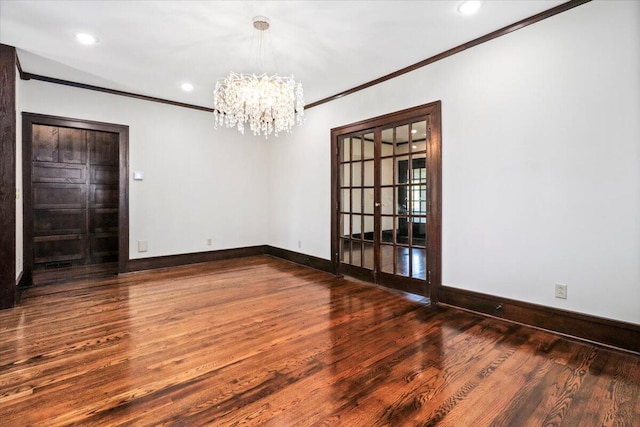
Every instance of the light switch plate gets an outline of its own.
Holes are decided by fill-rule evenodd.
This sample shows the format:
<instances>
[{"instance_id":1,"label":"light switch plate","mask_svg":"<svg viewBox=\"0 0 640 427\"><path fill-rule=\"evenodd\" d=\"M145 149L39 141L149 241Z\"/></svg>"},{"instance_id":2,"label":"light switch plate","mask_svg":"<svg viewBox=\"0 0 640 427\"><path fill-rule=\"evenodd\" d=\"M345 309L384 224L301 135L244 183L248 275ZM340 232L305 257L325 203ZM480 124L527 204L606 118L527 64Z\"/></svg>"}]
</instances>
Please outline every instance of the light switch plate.
<instances>
[{"instance_id":1,"label":"light switch plate","mask_svg":"<svg viewBox=\"0 0 640 427\"><path fill-rule=\"evenodd\" d=\"M144 177L144 173L141 171L134 171L133 178L135 180L143 180Z\"/></svg>"}]
</instances>

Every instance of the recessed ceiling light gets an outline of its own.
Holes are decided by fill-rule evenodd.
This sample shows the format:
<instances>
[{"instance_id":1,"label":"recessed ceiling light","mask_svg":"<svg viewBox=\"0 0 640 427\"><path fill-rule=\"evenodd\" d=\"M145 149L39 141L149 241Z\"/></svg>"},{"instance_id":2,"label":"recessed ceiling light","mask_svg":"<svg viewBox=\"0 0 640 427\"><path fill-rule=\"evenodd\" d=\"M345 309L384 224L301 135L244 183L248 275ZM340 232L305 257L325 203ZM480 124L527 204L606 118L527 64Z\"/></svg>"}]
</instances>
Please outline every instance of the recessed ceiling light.
<instances>
[{"instance_id":1,"label":"recessed ceiling light","mask_svg":"<svg viewBox=\"0 0 640 427\"><path fill-rule=\"evenodd\" d=\"M475 13L480 9L482 2L479 0L469 0L467 1L463 1L458 7L458 11L463 14L466 15L471 15Z\"/></svg>"},{"instance_id":2,"label":"recessed ceiling light","mask_svg":"<svg viewBox=\"0 0 640 427\"><path fill-rule=\"evenodd\" d=\"M185 82L181 84L181 89L186 92L190 92L193 91L194 87L193 84L189 83L190 82Z\"/></svg>"},{"instance_id":3,"label":"recessed ceiling light","mask_svg":"<svg viewBox=\"0 0 640 427\"><path fill-rule=\"evenodd\" d=\"M92 45L98 42L98 38L88 33L75 33L74 35L77 41L85 45Z\"/></svg>"}]
</instances>

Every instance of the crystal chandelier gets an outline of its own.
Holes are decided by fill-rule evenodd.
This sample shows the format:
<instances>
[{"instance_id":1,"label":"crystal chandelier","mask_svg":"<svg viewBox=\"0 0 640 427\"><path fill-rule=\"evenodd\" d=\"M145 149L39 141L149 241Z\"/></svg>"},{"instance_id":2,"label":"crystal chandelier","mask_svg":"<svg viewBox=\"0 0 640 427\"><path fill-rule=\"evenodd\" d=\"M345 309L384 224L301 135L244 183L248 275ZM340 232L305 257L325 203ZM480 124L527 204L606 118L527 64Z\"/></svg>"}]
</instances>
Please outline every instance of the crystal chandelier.
<instances>
[{"instance_id":1,"label":"crystal chandelier","mask_svg":"<svg viewBox=\"0 0 640 427\"><path fill-rule=\"evenodd\" d=\"M302 124L304 116L304 102L302 85L294 80L293 76L285 77L274 75L237 74L232 72L226 78L218 80L214 92L214 108L215 126L237 127L242 134L247 124L254 135L264 135L266 139L272 133L276 136L283 131L290 132L295 124ZM253 26L262 33L269 28L269 20L264 17L256 17L253 21Z\"/></svg>"}]
</instances>

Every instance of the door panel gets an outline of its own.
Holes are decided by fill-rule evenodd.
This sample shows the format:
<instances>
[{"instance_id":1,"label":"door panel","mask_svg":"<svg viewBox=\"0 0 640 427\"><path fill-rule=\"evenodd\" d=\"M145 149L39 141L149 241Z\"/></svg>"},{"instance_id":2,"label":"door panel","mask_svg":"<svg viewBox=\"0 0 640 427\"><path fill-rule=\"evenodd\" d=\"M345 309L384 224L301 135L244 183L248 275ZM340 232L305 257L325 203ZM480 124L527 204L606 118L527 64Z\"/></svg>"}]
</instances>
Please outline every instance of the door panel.
<instances>
[{"instance_id":1,"label":"door panel","mask_svg":"<svg viewBox=\"0 0 640 427\"><path fill-rule=\"evenodd\" d=\"M93 165L101 165L118 166L118 135L113 133L93 131L90 135L89 140L91 163Z\"/></svg>"},{"instance_id":2,"label":"door panel","mask_svg":"<svg viewBox=\"0 0 640 427\"><path fill-rule=\"evenodd\" d=\"M86 215L84 210L76 209L48 209L46 210L38 210L34 216L34 236L40 236L70 234L82 234L86 228Z\"/></svg>"},{"instance_id":3,"label":"door panel","mask_svg":"<svg viewBox=\"0 0 640 427\"><path fill-rule=\"evenodd\" d=\"M61 163L45 162L33 162L32 167L33 178L34 182L45 183L77 183L84 184L86 181L86 166L84 165L65 164Z\"/></svg>"},{"instance_id":4,"label":"door panel","mask_svg":"<svg viewBox=\"0 0 640 427\"><path fill-rule=\"evenodd\" d=\"M353 267L365 278L371 279L375 266L374 240L375 206L374 177L375 169L375 143L373 139L373 134L347 136L341 143L339 155L340 159L341 178L340 185L340 259L348 268Z\"/></svg>"},{"instance_id":5,"label":"door panel","mask_svg":"<svg viewBox=\"0 0 640 427\"><path fill-rule=\"evenodd\" d=\"M115 185L118 181L118 167L92 165L91 170L91 175L90 182L93 184L104 184Z\"/></svg>"},{"instance_id":6,"label":"door panel","mask_svg":"<svg viewBox=\"0 0 640 427\"><path fill-rule=\"evenodd\" d=\"M90 223L90 233L117 233L118 229L118 208L91 208L89 217Z\"/></svg>"},{"instance_id":7,"label":"door panel","mask_svg":"<svg viewBox=\"0 0 640 427\"><path fill-rule=\"evenodd\" d=\"M59 209L63 208L72 209L81 209L86 207L86 186L83 184L57 184L41 183L35 182L33 185L33 205L34 209Z\"/></svg>"},{"instance_id":8,"label":"door panel","mask_svg":"<svg viewBox=\"0 0 640 427\"><path fill-rule=\"evenodd\" d=\"M100 207L117 207L118 199L118 190L115 186L111 186L94 184L90 184L90 195L89 202L91 206L95 208Z\"/></svg>"},{"instance_id":9,"label":"door panel","mask_svg":"<svg viewBox=\"0 0 640 427\"><path fill-rule=\"evenodd\" d=\"M59 140L59 162L79 164L86 164L86 158L87 154L86 145L85 130L66 128L59 128L58 136Z\"/></svg>"},{"instance_id":10,"label":"door panel","mask_svg":"<svg viewBox=\"0 0 640 427\"><path fill-rule=\"evenodd\" d=\"M81 234L75 235L51 236L34 237L34 262L37 264L44 264L65 261L69 262L83 260L86 250L86 241Z\"/></svg>"},{"instance_id":11,"label":"door panel","mask_svg":"<svg viewBox=\"0 0 640 427\"><path fill-rule=\"evenodd\" d=\"M118 202L119 198L118 161L118 135L106 132L92 132L88 138L88 142L90 161L89 208L88 212L90 228L89 233L89 262L93 263L109 261L116 261L118 252Z\"/></svg>"},{"instance_id":12,"label":"door panel","mask_svg":"<svg viewBox=\"0 0 640 427\"><path fill-rule=\"evenodd\" d=\"M33 125L32 132L32 141L33 145L32 150L32 161L49 162L58 162L58 127L42 125Z\"/></svg>"},{"instance_id":13,"label":"door panel","mask_svg":"<svg viewBox=\"0 0 640 427\"><path fill-rule=\"evenodd\" d=\"M103 258L110 259L113 252L118 250L117 249L118 242L117 235L109 234L92 234L90 240L90 255L91 259L96 260Z\"/></svg>"},{"instance_id":14,"label":"door panel","mask_svg":"<svg viewBox=\"0 0 640 427\"><path fill-rule=\"evenodd\" d=\"M117 260L118 246L119 160L118 156L119 136L115 133L33 124L32 129L31 193L33 225L33 259L36 269L54 265L83 264Z\"/></svg>"}]
</instances>

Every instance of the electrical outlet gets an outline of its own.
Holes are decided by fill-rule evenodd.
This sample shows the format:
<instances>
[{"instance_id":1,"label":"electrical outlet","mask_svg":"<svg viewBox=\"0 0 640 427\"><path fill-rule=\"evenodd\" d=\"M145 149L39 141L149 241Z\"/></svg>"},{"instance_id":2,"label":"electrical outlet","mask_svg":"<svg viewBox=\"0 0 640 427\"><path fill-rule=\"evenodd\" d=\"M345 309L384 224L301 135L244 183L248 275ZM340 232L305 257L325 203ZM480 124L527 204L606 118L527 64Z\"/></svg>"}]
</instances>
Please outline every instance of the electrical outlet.
<instances>
[{"instance_id":1,"label":"electrical outlet","mask_svg":"<svg viewBox=\"0 0 640 427\"><path fill-rule=\"evenodd\" d=\"M567 285L563 284L555 284L555 296L556 298L567 299Z\"/></svg>"},{"instance_id":2,"label":"electrical outlet","mask_svg":"<svg viewBox=\"0 0 640 427\"><path fill-rule=\"evenodd\" d=\"M138 252L147 252L148 248L148 241L144 240L140 240L139 242L138 240Z\"/></svg>"},{"instance_id":3,"label":"electrical outlet","mask_svg":"<svg viewBox=\"0 0 640 427\"><path fill-rule=\"evenodd\" d=\"M302 248L302 243L299 239L298 244L298 248Z\"/></svg>"},{"instance_id":4,"label":"electrical outlet","mask_svg":"<svg viewBox=\"0 0 640 427\"><path fill-rule=\"evenodd\" d=\"M207 240L207 244L208 246L212 246L213 239L212 238L208 238Z\"/></svg>"}]
</instances>

